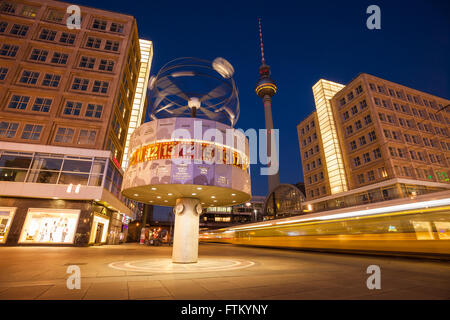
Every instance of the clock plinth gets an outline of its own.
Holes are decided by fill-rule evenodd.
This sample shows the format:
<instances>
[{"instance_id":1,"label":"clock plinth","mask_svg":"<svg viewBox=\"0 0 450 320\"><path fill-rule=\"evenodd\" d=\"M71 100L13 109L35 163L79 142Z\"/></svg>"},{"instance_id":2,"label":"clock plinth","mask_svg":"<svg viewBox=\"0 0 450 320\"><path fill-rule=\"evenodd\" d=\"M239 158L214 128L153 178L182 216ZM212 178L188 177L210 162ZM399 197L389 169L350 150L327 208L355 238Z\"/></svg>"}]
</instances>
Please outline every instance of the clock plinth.
<instances>
[{"instance_id":1,"label":"clock plinth","mask_svg":"<svg viewBox=\"0 0 450 320\"><path fill-rule=\"evenodd\" d=\"M198 259L198 248L199 226L199 219L202 209L199 199L193 198L178 198L176 201L176 205L174 208L175 217L174 238L172 257L172 263L196 263Z\"/></svg>"}]
</instances>

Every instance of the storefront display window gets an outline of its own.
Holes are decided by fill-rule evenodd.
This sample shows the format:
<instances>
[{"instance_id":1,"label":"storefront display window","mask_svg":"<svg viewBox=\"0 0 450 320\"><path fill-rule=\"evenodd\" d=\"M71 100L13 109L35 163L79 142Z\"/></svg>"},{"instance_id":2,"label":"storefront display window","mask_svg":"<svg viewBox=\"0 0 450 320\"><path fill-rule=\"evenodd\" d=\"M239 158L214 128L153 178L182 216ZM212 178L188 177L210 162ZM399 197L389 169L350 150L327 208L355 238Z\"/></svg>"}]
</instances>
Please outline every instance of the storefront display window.
<instances>
[{"instance_id":1,"label":"storefront display window","mask_svg":"<svg viewBox=\"0 0 450 320\"><path fill-rule=\"evenodd\" d=\"M5 243L7 238L10 227L15 213L16 208L2 207L0 207L0 243Z\"/></svg>"},{"instance_id":2,"label":"storefront display window","mask_svg":"<svg viewBox=\"0 0 450 320\"><path fill-rule=\"evenodd\" d=\"M79 217L80 210L57 209L37 208L29 208L26 218L19 241L19 243L43 243L66 244L73 243Z\"/></svg>"}]
</instances>

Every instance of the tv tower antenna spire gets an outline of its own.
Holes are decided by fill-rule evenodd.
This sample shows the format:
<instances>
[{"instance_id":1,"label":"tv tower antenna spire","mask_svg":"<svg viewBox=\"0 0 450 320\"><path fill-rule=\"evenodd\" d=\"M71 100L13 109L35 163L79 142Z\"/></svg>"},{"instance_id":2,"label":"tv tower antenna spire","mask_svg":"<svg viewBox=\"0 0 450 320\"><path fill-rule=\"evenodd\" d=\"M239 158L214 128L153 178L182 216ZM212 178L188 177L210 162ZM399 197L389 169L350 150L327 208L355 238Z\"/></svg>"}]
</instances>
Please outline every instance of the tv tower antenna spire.
<instances>
[{"instance_id":1,"label":"tv tower antenna spire","mask_svg":"<svg viewBox=\"0 0 450 320\"><path fill-rule=\"evenodd\" d=\"M259 68L260 77L255 90L256 94L261 98L264 106L265 122L268 136L267 139L267 155L270 159L268 166L272 169L271 172L275 171L276 173L268 175L268 193L272 192L280 183L279 175L278 171L279 167L278 155L276 141L274 134L271 105L272 99L276 92L277 88L275 81L270 78L270 67L265 62L263 41L262 37L261 18L258 18L259 26L259 31L261 54L261 60L262 64Z\"/></svg>"}]
</instances>

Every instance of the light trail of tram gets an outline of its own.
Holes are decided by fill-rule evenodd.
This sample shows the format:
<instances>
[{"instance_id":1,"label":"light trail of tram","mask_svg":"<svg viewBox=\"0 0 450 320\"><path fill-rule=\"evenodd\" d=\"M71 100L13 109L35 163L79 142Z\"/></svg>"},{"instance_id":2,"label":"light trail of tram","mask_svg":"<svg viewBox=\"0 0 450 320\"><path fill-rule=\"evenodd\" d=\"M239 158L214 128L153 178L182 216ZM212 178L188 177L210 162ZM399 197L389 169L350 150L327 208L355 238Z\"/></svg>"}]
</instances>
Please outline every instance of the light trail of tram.
<instances>
[{"instance_id":1,"label":"light trail of tram","mask_svg":"<svg viewBox=\"0 0 450 320\"><path fill-rule=\"evenodd\" d=\"M406 199L389 201L390 205L378 203L356 207L291 217L284 219L265 221L215 230L200 231L200 242L215 242L254 246L329 251L357 252L362 253L436 257L450 259L450 192L445 192L435 196L430 194L421 196L422 200L416 200Z\"/></svg>"}]
</instances>

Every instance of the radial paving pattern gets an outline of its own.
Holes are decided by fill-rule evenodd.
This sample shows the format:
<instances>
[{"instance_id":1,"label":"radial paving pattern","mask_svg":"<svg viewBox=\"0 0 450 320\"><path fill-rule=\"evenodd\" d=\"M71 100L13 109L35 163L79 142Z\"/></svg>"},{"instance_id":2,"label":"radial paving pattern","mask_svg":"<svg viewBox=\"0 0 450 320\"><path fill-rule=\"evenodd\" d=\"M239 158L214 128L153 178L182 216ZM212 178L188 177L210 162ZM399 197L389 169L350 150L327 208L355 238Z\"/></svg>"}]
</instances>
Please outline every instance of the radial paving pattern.
<instances>
[{"instance_id":1,"label":"radial paving pattern","mask_svg":"<svg viewBox=\"0 0 450 320\"><path fill-rule=\"evenodd\" d=\"M174 264L170 258L164 259L159 258L157 259L153 259L129 261L122 261L110 263L108 267L124 271L140 272L159 273L187 273L227 271L247 268L253 266L255 263L251 261L232 259L234 260L227 259L207 258L199 259L198 263L188 264Z\"/></svg>"}]
</instances>

